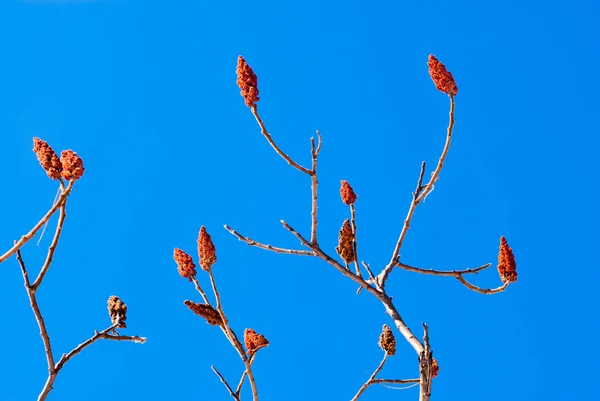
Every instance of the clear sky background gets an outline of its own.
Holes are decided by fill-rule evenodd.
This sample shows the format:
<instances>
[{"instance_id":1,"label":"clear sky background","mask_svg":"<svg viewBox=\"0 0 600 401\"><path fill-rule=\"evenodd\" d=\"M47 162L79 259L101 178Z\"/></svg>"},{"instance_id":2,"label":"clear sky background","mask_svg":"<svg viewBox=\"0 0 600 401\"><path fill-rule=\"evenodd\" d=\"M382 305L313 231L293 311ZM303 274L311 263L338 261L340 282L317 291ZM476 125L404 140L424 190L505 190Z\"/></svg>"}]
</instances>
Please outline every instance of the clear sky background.
<instances>
[{"instance_id":1,"label":"clear sky background","mask_svg":"<svg viewBox=\"0 0 600 401\"><path fill-rule=\"evenodd\" d=\"M259 76L261 115L280 146L302 164L309 164L309 139L318 128L324 137L320 161L320 238L322 247L333 254L340 225L349 213L339 199L339 179L348 180L356 190L360 256L378 270L388 261L409 205L422 159L434 166L442 148L448 117L448 97L435 90L427 72L427 55L433 53L448 67L458 82L455 135L448 159L435 190L417 210L402 253L403 262L426 268L447 269L474 267L496 260L500 235L506 236L516 255L520 280L503 293L489 297L469 291L454 279L394 271L387 286L406 322L419 336L421 322L426 320L441 371L433 386L434 400L600 400L597 378L598 350L598 221L598 67L600 60L599 3L594 1L178 1L119 0L109 1L0 1L0 146L5 179L0 200L0 243L5 251L40 218L51 205L58 186L46 177L31 149L34 135L46 140L58 151L69 148L81 154L87 171L70 198L64 232L52 267L37 295L58 356L110 324L105 300L116 293L129 305L128 328L121 332L149 337L146 345L100 341L72 360L60 374L49 401L154 400L224 400L231 399L209 367L214 363L232 383L238 380L243 365L217 328L210 326L183 306L184 299L201 301L191 284L179 276L171 255L177 246L195 256L198 229L205 224L217 247L218 262L214 267L227 315L240 336L246 326L266 335L272 345L259 353L254 369L262 400L349 400L376 367L383 353L376 344L382 325L391 321L380 304L324 262L304 257L278 255L245 246L222 228L225 223L258 240L281 246L298 247L297 240L280 226L280 218L309 235L310 180L288 166L268 147L235 84L236 57L242 53ZM0 302L3 312L0 340L0 401L28 401L36 398L47 374L43 349L15 257L0 265ZM381 373L386 378L418 377L416 353L398 336L398 353ZM54 219L38 247L34 239L22 251L29 268L36 273L52 237ZM416 400L418 389L398 391L371 386L363 400ZM501 284L494 267L470 280L485 288Z\"/></svg>"}]
</instances>

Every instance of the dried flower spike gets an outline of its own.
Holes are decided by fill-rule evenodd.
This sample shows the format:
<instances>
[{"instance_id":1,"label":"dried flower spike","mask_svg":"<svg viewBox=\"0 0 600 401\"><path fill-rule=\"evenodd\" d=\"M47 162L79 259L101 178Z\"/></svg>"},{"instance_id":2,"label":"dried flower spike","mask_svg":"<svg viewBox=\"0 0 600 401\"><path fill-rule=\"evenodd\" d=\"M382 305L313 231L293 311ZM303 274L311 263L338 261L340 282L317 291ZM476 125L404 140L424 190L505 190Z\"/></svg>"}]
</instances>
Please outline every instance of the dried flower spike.
<instances>
[{"instance_id":1,"label":"dried flower spike","mask_svg":"<svg viewBox=\"0 0 600 401\"><path fill-rule=\"evenodd\" d=\"M199 235L197 242L198 246L198 253L202 269L206 271L210 271L211 267L217 260L216 252L215 247L210 236L203 225L200 230Z\"/></svg>"},{"instance_id":2,"label":"dried flower spike","mask_svg":"<svg viewBox=\"0 0 600 401\"><path fill-rule=\"evenodd\" d=\"M70 150L66 150L61 152L61 162L63 170L62 173L62 177L66 180L76 180L81 178L84 172L83 162L81 158L74 152Z\"/></svg>"},{"instance_id":3,"label":"dried flower spike","mask_svg":"<svg viewBox=\"0 0 600 401\"><path fill-rule=\"evenodd\" d=\"M506 283L512 283L517 281L517 276L516 267L517 267L512 249L508 244L504 236L502 236L500 240L500 250L498 256L498 271L500 275L502 281Z\"/></svg>"},{"instance_id":4,"label":"dried flower spike","mask_svg":"<svg viewBox=\"0 0 600 401\"><path fill-rule=\"evenodd\" d=\"M244 332L244 342L246 346L248 355L250 355L262 348L269 346L269 341L262 335L257 333L253 330L247 328Z\"/></svg>"},{"instance_id":5,"label":"dried flower spike","mask_svg":"<svg viewBox=\"0 0 600 401\"><path fill-rule=\"evenodd\" d=\"M384 324L382 329L382 333L380 334L379 345L381 348L391 356L395 355L396 349L396 343L395 338L391 329L389 326Z\"/></svg>"},{"instance_id":6,"label":"dried flower spike","mask_svg":"<svg viewBox=\"0 0 600 401\"><path fill-rule=\"evenodd\" d=\"M55 151L44 141L37 137L33 138L34 142L34 146L33 150L36 154L41 166L45 170L47 175L52 179L58 180L62 171L62 165Z\"/></svg>"},{"instance_id":7,"label":"dried flower spike","mask_svg":"<svg viewBox=\"0 0 600 401\"><path fill-rule=\"evenodd\" d=\"M458 89L455 81L452 75L441 62L440 63L434 55L430 54L428 59L429 73L437 89L447 94L452 96L456 96Z\"/></svg>"},{"instance_id":8,"label":"dried flower spike","mask_svg":"<svg viewBox=\"0 0 600 401\"><path fill-rule=\"evenodd\" d=\"M184 303L189 309L197 315L202 317L211 325L223 326L223 321L219 312L211 306L206 304L198 304L188 300L185 300Z\"/></svg>"},{"instance_id":9,"label":"dried flower spike","mask_svg":"<svg viewBox=\"0 0 600 401\"><path fill-rule=\"evenodd\" d=\"M354 192L353 189L347 181L341 180L340 196L344 204L349 205L355 203L357 196Z\"/></svg>"},{"instance_id":10,"label":"dried flower spike","mask_svg":"<svg viewBox=\"0 0 600 401\"><path fill-rule=\"evenodd\" d=\"M431 373L432 373L431 375L432 379L437 377L439 373L440 369L438 362L435 358L432 358Z\"/></svg>"},{"instance_id":11,"label":"dried flower spike","mask_svg":"<svg viewBox=\"0 0 600 401\"><path fill-rule=\"evenodd\" d=\"M237 83L240 88L241 92L240 92L245 101L245 104L249 107L253 107L258 100L259 102L259 91L257 85L257 76L242 56L239 56L236 70L237 78Z\"/></svg>"},{"instance_id":12,"label":"dried flower spike","mask_svg":"<svg viewBox=\"0 0 600 401\"><path fill-rule=\"evenodd\" d=\"M109 297L108 302L108 307L109 315L113 324L117 324L118 323L117 327L121 328L125 328L126 326L125 320L127 319L126 315L127 311L127 307L122 300L118 297L113 295Z\"/></svg>"},{"instance_id":13,"label":"dried flower spike","mask_svg":"<svg viewBox=\"0 0 600 401\"><path fill-rule=\"evenodd\" d=\"M336 247L336 251L345 262L349 265L354 259L354 234L351 227L349 219L346 219L339 233L338 242L338 246Z\"/></svg>"},{"instance_id":14,"label":"dried flower spike","mask_svg":"<svg viewBox=\"0 0 600 401\"><path fill-rule=\"evenodd\" d=\"M185 278L188 278L191 283L192 278L196 276L196 272L192 257L180 249L176 248L174 250L174 259L178 267L178 271L181 276Z\"/></svg>"}]
</instances>

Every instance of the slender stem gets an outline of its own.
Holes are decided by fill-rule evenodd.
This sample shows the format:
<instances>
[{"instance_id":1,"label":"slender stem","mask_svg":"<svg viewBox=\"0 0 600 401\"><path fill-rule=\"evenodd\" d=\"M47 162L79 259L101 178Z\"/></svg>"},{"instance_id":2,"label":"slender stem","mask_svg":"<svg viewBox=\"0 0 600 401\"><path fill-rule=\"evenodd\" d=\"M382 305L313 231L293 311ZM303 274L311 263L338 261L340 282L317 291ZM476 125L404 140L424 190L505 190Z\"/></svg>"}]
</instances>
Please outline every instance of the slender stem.
<instances>
[{"instance_id":1,"label":"slender stem","mask_svg":"<svg viewBox=\"0 0 600 401\"><path fill-rule=\"evenodd\" d=\"M317 227L318 223L317 216L317 204L318 196L317 191L318 187L317 168L317 161L318 155L320 151L322 143L322 138L320 132L316 131L318 138L318 144L315 148L315 143L314 138L311 138L311 154L312 158L311 191L312 198L311 207L311 242L314 246L318 243L317 236Z\"/></svg>"},{"instance_id":2,"label":"slender stem","mask_svg":"<svg viewBox=\"0 0 600 401\"><path fill-rule=\"evenodd\" d=\"M59 241L67 214L66 213L66 207L68 199L69 198L65 198L60 208L59 218L57 224L54 236L51 244L48 250L47 256L44 264L41 269L40 273L32 285L32 287L35 291L38 288L45 276L53 260L53 257Z\"/></svg>"},{"instance_id":3,"label":"slender stem","mask_svg":"<svg viewBox=\"0 0 600 401\"><path fill-rule=\"evenodd\" d=\"M398 262L397 266L408 271L425 274L440 276L456 277L465 274L476 274L492 265L491 263L486 264L476 268L472 268L461 270L442 271L430 269L424 269L415 267Z\"/></svg>"},{"instance_id":4,"label":"slender stem","mask_svg":"<svg viewBox=\"0 0 600 401\"><path fill-rule=\"evenodd\" d=\"M314 256L314 252L310 251L302 250L297 250L275 247L267 244L263 244L242 235L235 230L231 228L227 225L224 225L225 229L235 236L241 241L245 242L249 246L253 246L278 253L299 255Z\"/></svg>"},{"instance_id":5,"label":"slender stem","mask_svg":"<svg viewBox=\"0 0 600 401\"><path fill-rule=\"evenodd\" d=\"M419 383L420 379L416 378L418 379L373 379L373 384L400 384Z\"/></svg>"},{"instance_id":6,"label":"slender stem","mask_svg":"<svg viewBox=\"0 0 600 401\"><path fill-rule=\"evenodd\" d=\"M483 289L474 285L470 283L461 276L463 275L459 275L455 277L464 285L468 288L474 291L479 293L488 295L497 293L505 291L509 284L509 282L504 282L502 286L492 289Z\"/></svg>"},{"instance_id":7,"label":"slender stem","mask_svg":"<svg viewBox=\"0 0 600 401\"><path fill-rule=\"evenodd\" d=\"M221 381L227 389L234 400L239 401L239 397L233 390L221 373L213 366L211 366L211 368L215 374L219 377Z\"/></svg>"},{"instance_id":8,"label":"slender stem","mask_svg":"<svg viewBox=\"0 0 600 401\"><path fill-rule=\"evenodd\" d=\"M388 354L386 351L382 360L371 376L369 378L361 387L357 393L351 400L352 401L356 401L366 390L370 385L374 383L375 378L380 371L381 371L384 366L384 365L387 360Z\"/></svg>"},{"instance_id":9,"label":"slender stem","mask_svg":"<svg viewBox=\"0 0 600 401\"><path fill-rule=\"evenodd\" d=\"M12 248L0 256L0 263L4 262L7 259L16 253L18 249L19 249L35 236L35 235L39 230L52 216L61 206L66 199L69 195L71 191L74 184L75 180L71 180L69 184L64 190L58 199L58 200L42 218L31 230L31 231L24 235L17 241L15 243Z\"/></svg>"},{"instance_id":10,"label":"slender stem","mask_svg":"<svg viewBox=\"0 0 600 401\"><path fill-rule=\"evenodd\" d=\"M269 143L278 154L291 166L304 173L308 175L312 175L313 173L312 171L300 165L294 161L278 147L267 130L257 111L256 105L251 106L251 111L259 125L261 129L263 136L267 139Z\"/></svg>"},{"instance_id":11,"label":"slender stem","mask_svg":"<svg viewBox=\"0 0 600 401\"><path fill-rule=\"evenodd\" d=\"M355 209L354 204L351 204L350 207L351 215L351 219L352 229L354 237L353 243L354 259L356 275L360 277L362 277L358 256L357 243L357 229L355 215Z\"/></svg>"}]
</instances>

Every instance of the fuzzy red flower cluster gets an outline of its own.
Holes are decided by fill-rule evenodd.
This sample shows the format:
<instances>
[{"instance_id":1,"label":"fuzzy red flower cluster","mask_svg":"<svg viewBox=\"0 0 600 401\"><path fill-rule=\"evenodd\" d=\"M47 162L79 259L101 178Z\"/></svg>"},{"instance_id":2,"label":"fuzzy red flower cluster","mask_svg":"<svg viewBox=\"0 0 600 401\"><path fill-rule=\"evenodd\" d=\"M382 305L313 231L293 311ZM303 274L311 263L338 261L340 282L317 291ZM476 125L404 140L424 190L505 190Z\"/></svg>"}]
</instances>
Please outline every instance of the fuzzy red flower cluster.
<instances>
[{"instance_id":1,"label":"fuzzy red flower cluster","mask_svg":"<svg viewBox=\"0 0 600 401\"><path fill-rule=\"evenodd\" d=\"M198 239L197 241L199 258L202 269L209 272L213 264L217 261L216 250L214 245L210 236L203 225L200 230Z\"/></svg>"},{"instance_id":2,"label":"fuzzy red flower cluster","mask_svg":"<svg viewBox=\"0 0 600 401\"><path fill-rule=\"evenodd\" d=\"M429 73L437 89L447 94L452 96L456 96L458 89L455 81L452 75L446 68L434 55L430 54L428 59Z\"/></svg>"},{"instance_id":3,"label":"fuzzy red flower cluster","mask_svg":"<svg viewBox=\"0 0 600 401\"><path fill-rule=\"evenodd\" d=\"M239 56L236 70L237 78L237 83L240 88L241 92L240 92L245 101L245 104L249 107L253 107L258 100L259 102L259 92L257 84L257 76L242 56Z\"/></svg>"},{"instance_id":4,"label":"fuzzy red flower cluster","mask_svg":"<svg viewBox=\"0 0 600 401\"><path fill-rule=\"evenodd\" d=\"M517 281L518 275L516 271L516 267L517 267L512 249L508 244L504 236L502 236L500 240L500 250L498 256L498 271L503 282L508 283L512 283Z\"/></svg>"},{"instance_id":5,"label":"fuzzy red flower cluster","mask_svg":"<svg viewBox=\"0 0 600 401\"><path fill-rule=\"evenodd\" d=\"M62 151L60 160L56 153L48 144L48 143L39 138L34 138L34 147L33 149L42 167L50 178L57 180L62 176L65 180L76 180L81 178L84 172L83 161L77 154L71 150Z\"/></svg>"},{"instance_id":6,"label":"fuzzy red flower cluster","mask_svg":"<svg viewBox=\"0 0 600 401\"><path fill-rule=\"evenodd\" d=\"M349 205L350 205L356 202L357 196L353 190L353 189L347 181L342 180L341 182L340 195L342 200L344 204Z\"/></svg>"},{"instance_id":7,"label":"fuzzy red flower cluster","mask_svg":"<svg viewBox=\"0 0 600 401\"><path fill-rule=\"evenodd\" d=\"M269 341L262 335L258 333L251 329L247 328L244 332L244 342L247 349L247 353L250 355L260 349L265 347L269 345Z\"/></svg>"},{"instance_id":8,"label":"fuzzy red flower cluster","mask_svg":"<svg viewBox=\"0 0 600 401\"><path fill-rule=\"evenodd\" d=\"M174 248L174 259L177 265L179 274L184 278L188 278L190 282L196 275L195 265L191 256L185 252L178 248Z\"/></svg>"}]
</instances>

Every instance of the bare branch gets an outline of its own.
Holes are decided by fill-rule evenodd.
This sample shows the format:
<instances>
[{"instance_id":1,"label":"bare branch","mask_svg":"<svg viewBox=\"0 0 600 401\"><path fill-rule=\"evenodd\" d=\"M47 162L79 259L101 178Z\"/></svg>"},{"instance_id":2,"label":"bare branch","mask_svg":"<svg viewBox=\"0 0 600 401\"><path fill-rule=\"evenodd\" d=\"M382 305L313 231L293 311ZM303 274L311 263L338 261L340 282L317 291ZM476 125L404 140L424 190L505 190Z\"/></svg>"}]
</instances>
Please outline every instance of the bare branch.
<instances>
[{"instance_id":1,"label":"bare branch","mask_svg":"<svg viewBox=\"0 0 600 401\"><path fill-rule=\"evenodd\" d=\"M225 386L234 400L239 401L239 396L235 393L226 380L220 372L213 366L211 366L211 368L215 374L219 377L221 381Z\"/></svg>"},{"instance_id":2,"label":"bare branch","mask_svg":"<svg viewBox=\"0 0 600 401\"><path fill-rule=\"evenodd\" d=\"M400 384L419 383L421 379L373 379L373 384Z\"/></svg>"},{"instance_id":3,"label":"bare branch","mask_svg":"<svg viewBox=\"0 0 600 401\"><path fill-rule=\"evenodd\" d=\"M374 380L378 373L383 369L384 365L387 360L388 354L386 351L382 360L371 376L369 378L361 387L357 393L351 400L352 401L356 401L366 390L370 385L374 383Z\"/></svg>"},{"instance_id":4,"label":"bare branch","mask_svg":"<svg viewBox=\"0 0 600 401\"><path fill-rule=\"evenodd\" d=\"M461 270L442 271L430 269L426 269L418 268L398 262L396 265L401 268L405 269L405 270L418 273L425 274L440 276L456 277L465 274L477 274L481 271L488 268L493 264L489 263L476 268L472 268Z\"/></svg>"},{"instance_id":5,"label":"bare branch","mask_svg":"<svg viewBox=\"0 0 600 401\"><path fill-rule=\"evenodd\" d=\"M351 205L350 203L351 219L352 229L354 236L353 246L354 250L354 259L356 274L357 276L362 277L362 275L360 269L360 265L358 260L357 239L357 229L355 215L355 208L353 202Z\"/></svg>"},{"instance_id":6,"label":"bare branch","mask_svg":"<svg viewBox=\"0 0 600 401\"><path fill-rule=\"evenodd\" d=\"M463 275L459 275L455 277L464 285L468 288L474 291L479 293L488 295L497 293L505 291L508 286L509 286L509 282L504 282L503 285L494 289L483 289L474 285L470 283L461 276Z\"/></svg>"},{"instance_id":7,"label":"bare branch","mask_svg":"<svg viewBox=\"0 0 600 401\"><path fill-rule=\"evenodd\" d=\"M311 208L311 242L314 246L318 243L317 236L317 227L318 223L317 216L317 201L318 197L317 192L318 187L317 168L317 160L318 154L320 150L322 142L322 138L318 130L317 132L318 138L318 144L315 148L315 142L314 138L311 138L311 155L312 159L311 182L311 193L312 197Z\"/></svg>"},{"instance_id":8,"label":"bare branch","mask_svg":"<svg viewBox=\"0 0 600 401\"><path fill-rule=\"evenodd\" d=\"M267 130L257 111L256 105L251 106L251 111L259 125L261 129L263 136L267 139L269 143L278 154L291 166L304 173L308 175L313 175L312 171L300 165L294 161L278 147Z\"/></svg>"},{"instance_id":9,"label":"bare branch","mask_svg":"<svg viewBox=\"0 0 600 401\"><path fill-rule=\"evenodd\" d=\"M66 199L69 195L73 187L75 180L71 180L68 186L64 190L60 196L58 200L42 218L31 230L31 231L24 235L17 241L15 242L14 246L5 253L0 256L0 263L4 262L7 259L16 253L18 249L19 249L35 236L38 231L52 216L61 206Z\"/></svg>"},{"instance_id":10,"label":"bare branch","mask_svg":"<svg viewBox=\"0 0 600 401\"><path fill-rule=\"evenodd\" d=\"M267 244L263 244L242 235L235 230L231 228L227 225L224 225L225 229L235 236L241 241L246 242L248 246L253 246L278 253L310 256L314 256L314 252L303 250L297 250L275 247Z\"/></svg>"}]
</instances>

